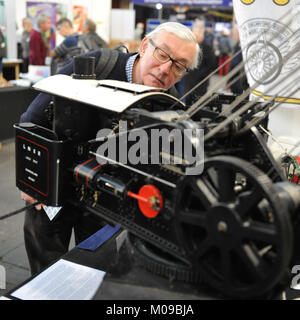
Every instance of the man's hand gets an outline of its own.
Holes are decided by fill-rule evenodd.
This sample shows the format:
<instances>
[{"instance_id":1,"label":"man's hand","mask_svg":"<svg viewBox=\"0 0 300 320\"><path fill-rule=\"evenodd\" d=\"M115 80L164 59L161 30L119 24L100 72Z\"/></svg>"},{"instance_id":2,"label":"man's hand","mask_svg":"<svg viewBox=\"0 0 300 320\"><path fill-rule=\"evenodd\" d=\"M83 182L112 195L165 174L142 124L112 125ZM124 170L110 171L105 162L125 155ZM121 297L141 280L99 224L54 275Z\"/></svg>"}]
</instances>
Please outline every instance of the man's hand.
<instances>
[{"instance_id":1,"label":"man's hand","mask_svg":"<svg viewBox=\"0 0 300 320\"><path fill-rule=\"evenodd\" d=\"M32 204L38 201L25 193L21 191L21 196L22 200L23 200L29 204ZM45 205L43 204L39 204L35 206L36 210L40 211Z\"/></svg>"},{"instance_id":2,"label":"man's hand","mask_svg":"<svg viewBox=\"0 0 300 320\"><path fill-rule=\"evenodd\" d=\"M55 57L56 55L55 49L54 51L53 49L50 53L50 57Z\"/></svg>"}]
</instances>

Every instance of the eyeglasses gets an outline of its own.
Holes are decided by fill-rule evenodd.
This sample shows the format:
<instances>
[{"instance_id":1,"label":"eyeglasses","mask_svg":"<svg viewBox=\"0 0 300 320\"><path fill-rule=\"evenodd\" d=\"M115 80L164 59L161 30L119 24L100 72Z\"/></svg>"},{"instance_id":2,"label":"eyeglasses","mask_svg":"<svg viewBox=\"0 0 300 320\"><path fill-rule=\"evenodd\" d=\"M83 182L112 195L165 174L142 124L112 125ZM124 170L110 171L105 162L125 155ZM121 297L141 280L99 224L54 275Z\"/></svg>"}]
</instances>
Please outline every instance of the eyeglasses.
<instances>
[{"instance_id":1,"label":"eyeglasses","mask_svg":"<svg viewBox=\"0 0 300 320\"><path fill-rule=\"evenodd\" d=\"M171 60L172 61L172 65L171 68L175 75L181 76L188 72L190 70L187 68L181 63L170 57L170 55L163 50L157 46L156 46L152 40L153 39L149 39L150 44L154 47L153 56L155 59L161 63L165 63Z\"/></svg>"}]
</instances>

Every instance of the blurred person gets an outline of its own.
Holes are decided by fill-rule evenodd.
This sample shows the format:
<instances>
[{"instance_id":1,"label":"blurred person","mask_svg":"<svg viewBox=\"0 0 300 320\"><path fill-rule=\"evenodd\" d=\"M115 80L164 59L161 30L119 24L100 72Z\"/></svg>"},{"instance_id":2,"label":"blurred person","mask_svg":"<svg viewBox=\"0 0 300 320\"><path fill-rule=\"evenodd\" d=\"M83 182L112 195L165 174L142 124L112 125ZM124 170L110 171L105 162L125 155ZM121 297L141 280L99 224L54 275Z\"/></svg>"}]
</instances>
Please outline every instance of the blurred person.
<instances>
[{"instance_id":1,"label":"blurred person","mask_svg":"<svg viewBox=\"0 0 300 320\"><path fill-rule=\"evenodd\" d=\"M4 35L0 27L0 87L9 87L13 85L5 79L3 75L3 58L6 57L7 53L7 48Z\"/></svg>"},{"instance_id":2,"label":"blurred person","mask_svg":"<svg viewBox=\"0 0 300 320\"><path fill-rule=\"evenodd\" d=\"M136 40L141 41L143 37L144 29L144 24L142 22L138 22L140 23L137 23L134 33L134 40Z\"/></svg>"},{"instance_id":3,"label":"blurred person","mask_svg":"<svg viewBox=\"0 0 300 320\"><path fill-rule=\"evenodd\" d=\"M29 18L23 18L22 23L23 29L24 29L21 36L22 58L23 61L22 66L22 71L23 73L27 73L28 71L29 62L30 50L30 35L33 29L32 20Z\"/></svg>"},{"instance_id":4,"label":"blurred person","mask_svg":"<svg viewBox=\"0 0 300 320\"><path fill-rule=\"evenodd\" d=\"M232 52L232 46L230 38L229 39L230 31L227 29L223 29L225 30L222 30L221 34L217 41L218 41L218 49L219 55L218 60L218 64L219 68L223 63L225 65L221 67L219 71L219 75L223 76L227 75L227 74L229 70L229 63L224 63L230 59L230 55Z\"/></svg>"},{"instance_id":5,"label":"blurred person","mask_svg":"<svg viewBox=\"0 0 300 320\"><path fill-rule=\"evenodd\" d=\"M51 19L47 16L43 14L41 14L40 16L39 14L37 21L37 25L40 31L33 29L30 34L29 47L30 48L29 63L31 65L45 65L45 60L47 56L47 47L42 35L42 33L45 34L51 27Z\"/></svg>"},{"instance_id":6,"label":"blurred person","mask_svg":"<svg viewBox=\"0 0 300 320\"><path fill-rule=\"evenodd\" d=\"M214 70L215 62L215 58L214 51L212 47L208 42L204 41L205 37L205 26L203 21L197 20L196 21L193 26L192 30L195 35L198 44L201 49L203 57L199 56L198 67L187 74L183 79L183 88L184 94L186 93L204 79ZM193 103L206 93L209 85L209 78L201 85L185 98L185 103L190 106Z\"/></svg>"},{"instance_id":7,"label":"blurred person","mask_svg":"<svg viewBox=\"0 0 300 320\"><path fill-rule=\"evenodd\" d=\"M209 27L205 27L204 38L204 42L206 43L213 48L214 44L214 37L213 30L211 26L207 26Z\"/></svg>"},{"instance_id":8,"label":"blurred person","mask_svg":"<svg viewBox=\"0 0 300 320\"><path fill-rule=\"evenodd\" d=\"M52 24L51 17L48 16L44 14L41 14L38 19L38 25L47 50L47 56L51 56L50 55L51 50L55 47L56 41L56 36L55 31L52 26Z\"/></svg>"},{"instance_id":9,"label":"blurred person","mask_svg":"<svg viewBox=\"0 0 300 320\"><path fill-rule=\"evenodd\" d=\"M201 51L191 30L182 24L174 22L168 22L160 25L143 38L138 52L128 53L118 52L117 60L106 79L123 81L166 89L171 94L176 95L175 85L190 70L197 68L198 62L198 56ZM41 212L43 205L39 205L32 209L26 210L24 226L24 240L32 274L40 271L68 251L71 234L74 228L75 239L76 245L100 229L103 225L103 221L96 216L88 212L83 212L70 204L63 207L54 220L50 221L45 212ZM51 126L44 111L51 101L51 95L40 93L30 105L27 110L21 117L21 122L30 122L51 129ZM95 66L100 62L103 50L99 50L83 54L95 58ZM58 71L61 74L71 75L73 71L73 60ZM21 198L28 203L35 203L34 199L21 191ZM96 79L100 78L101 74L96 74ZM95 72L99 69L95 68Z\"/></svg>"},{"instance_id":10,"label":"blurred person","mask_svg":"<svg viewBox=\"0 0 300 320\"><path fill-rule=\"evenodd\" d=\"M81 46L84 51L84 52L88 52L101 49L102 48L108 48L108 46L107 42L100 37L96 32L96 23L92 20L88 18L86 18L83 23L82 26L82 30L83 34L79 36L79 46Z\"/></svg>"},{"instance_id":11,"label":"blurred person","mask_svg":"<svg viewBox=\"0 0 300 320\"><path fill-rule=\"evenodd\" d=\"M84 51L78 46L78 42L79 36L74 30L72 22L67 18L61 18L56 24L57 30L61 36L65 38L63 42L53 50L50 53L50 55L53 59L51 74L54 74L58 70L68 63L74 56L79 55Z\"/></svg>"},{"instance_id":12,"label":"blurred person","mask_svg":"<svg viewBox=\"0 0 300 320\"><path fill-rule=\"evenodd\" d=\"M218 58L215 53L216 49L216 42L215 35L213 29L211 25L207 26L209 27L205 27L205 31L204 40L203 42L208 44L213 50L214 60L214 65L213 69L216 69L218 66Z\"/></svg>"},{"instance_id":13,"label":"blurred person","mask_svg":"<svg viewBox=\"0 0 300 320\"><path fill-rule=\"evenodd\" d=\"M231 92L237 95L241 94L246 90L247 90L249 86L244 68L241 68L235 75L228 80L228 83L232 81L234 81L233 82L229 88ZM243 62L243 58L241 50L239 33L238 26L237 24L234 24L233 31L233 41L235 42L233 50L233 58L230 63L229 71L233 70L236 67L242 62Z\"/></svg>"}]
</instances>

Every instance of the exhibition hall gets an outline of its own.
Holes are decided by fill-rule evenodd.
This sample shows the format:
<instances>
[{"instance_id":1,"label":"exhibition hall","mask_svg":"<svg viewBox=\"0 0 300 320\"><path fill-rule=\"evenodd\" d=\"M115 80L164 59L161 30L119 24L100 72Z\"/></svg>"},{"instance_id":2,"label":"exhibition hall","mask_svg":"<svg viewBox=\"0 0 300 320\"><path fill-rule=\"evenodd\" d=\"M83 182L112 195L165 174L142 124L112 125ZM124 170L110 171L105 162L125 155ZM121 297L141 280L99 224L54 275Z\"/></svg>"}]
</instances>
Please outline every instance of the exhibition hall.
<instances>
[{"instance_id":1,"label":"exhibition hall","mask_svg":"<svg viewBox=\"0 0 300 320\"><path fill-rule=\"evenodd\" d=\"M298 78L300 42L300 3L296 0L40 0L0 0L0 304L10 300L97 300L100 315L142 318L165 315L199 319L201 312L199 301L284 300L300 300L300 276L300 137L298 125L300 119Z\"/></svg>"}]
</instances>

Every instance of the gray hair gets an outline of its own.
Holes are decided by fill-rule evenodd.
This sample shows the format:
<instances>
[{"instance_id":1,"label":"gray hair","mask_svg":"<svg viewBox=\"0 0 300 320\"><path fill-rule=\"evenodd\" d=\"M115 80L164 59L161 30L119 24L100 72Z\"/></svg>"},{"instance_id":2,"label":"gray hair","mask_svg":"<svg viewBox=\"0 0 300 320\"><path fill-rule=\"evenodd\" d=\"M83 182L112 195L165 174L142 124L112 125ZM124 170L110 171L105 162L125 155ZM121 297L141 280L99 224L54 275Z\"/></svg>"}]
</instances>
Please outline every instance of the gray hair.
<instances>
[{"instance_id":1,"label":"gray hair","mask_svg":"<svg viewBox=\"0 0 300 320\"><path fill-rule=\"evenodd\" d=\"M151 39L156 39L158 35L159 35L164 31L169 32L174 34L180 38L194 43L196 48L196 54L194 59L189 69L191 70L197 68L199 61L201 61L202 53L202 51L198 44L196 40L196 38L192 31L187 27L181 23L175 22L166 22L159 25L145 36Z\"/></svg>"},{"instance_id":2,"label":"gray hair","mask_svg":"<svg viewBox=\"0 0 300 320\"><path fill-rule=\"evenodd\" d=\"M37 21L37 25L39 28L41 23L45 23L48 19L51 19L51 17L44 14L40 14L38 17Z\"/></svg>"},{"instance_id":3,"label":"gray hair","mask_svg":"<svg viewBox=\"0 0 300 320\"><path fill-rule=\"evenodd\" d=\"M96 30L96 23L92 20L88 18L86 18L83 23L83 25L85 25L88 29L91 32L95 32Z\"/></svg>"},{"instance_id":4,"label":"gray hair","mask_svg":"<svg viewBox=\"0 0 300 320\"><path fill-rule=\"evenodd\" d=\"M22 19L23 23L30 23L32 26L32 20L30 18L26 17Z\"/></svg>"}]
</instances>

